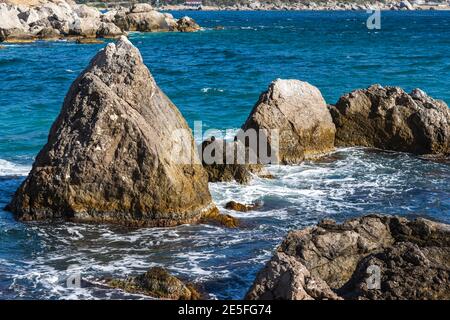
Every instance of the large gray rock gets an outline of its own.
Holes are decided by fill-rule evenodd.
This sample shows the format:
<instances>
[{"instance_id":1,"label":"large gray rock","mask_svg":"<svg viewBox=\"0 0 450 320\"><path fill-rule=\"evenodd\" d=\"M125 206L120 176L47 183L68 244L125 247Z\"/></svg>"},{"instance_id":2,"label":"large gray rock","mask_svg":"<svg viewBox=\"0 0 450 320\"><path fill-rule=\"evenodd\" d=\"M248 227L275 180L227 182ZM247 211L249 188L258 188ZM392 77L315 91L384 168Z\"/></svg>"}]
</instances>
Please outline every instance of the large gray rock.
<instances>
[{"instance_id":1,"label":"large gray rock","mask_svg":"<svg viewBox=\"0 0 450 320\"><path fill-rule=\"evenodd\" d=\"M297 80L283 80L279 79L271 83L266 92L262 93L257 103L243 126L243 130L254 129L259 132L269 132L266 137L271 148L277 155L278 162L286 164L297 163L307 159L316 157L333 150L334 144L335 127L325 101L317 88L305 82ZM274 130L278 130L279 136L279 145L278 150L272 140L270 134Z\"/></svg>"},{"instance_id":2,"label":"large gray rock","mask_svg":"<svg viewBox=\"0 0 450 320\"><path fill-rule=\"evenodd\" d=\"M447 105L441 100L435 100L419 89L415 89L409 94L397 87L382 87L378 85L373 85L367 89L354 91L341 97L335 106L330 106L330 110L337 129L336 136L336 145L344 147L353 146L361 146L414 153L415 154L441 154L445 155L450 153L450 111Z\"/></svg>"},{"instance_id":3,"label":"large gray rock","mask_svg":"<svg viewBox=\"0 0 450 320\"><path fill-rule=\"evenodd\" d=\"M423 219L412 221L399 217L375 215L351 219L342 224L338 224L330 220L324 220L316 226L296 231L290 232L273 257L261 271L247 295L249 299L337 299L448 299L450 295L450 226ZM380 271L379 289L368 287L368 266L378 266ZM310 281L314 281L317 291L311 294Z\"/></svg>"},{"instance_id":4,"label":"large gray rock","mask_svg":"<svg viewBox=\"0 0 450 320\"><path fill-rule=\"evenodd\" d=\"M124 36L115 44L109 44L95 56L88 67L71 86L60 114L51 129L47 143L38 155L29 175L17 191L8 208L21 220L57 219L62 218L77 221L119 223L138 226L169 226L200 221L203 217L216 213L208 188L208 177L199 160L190 128L176 107L159 88L145 65L139 52Z\"/></svg>"}]
</instances>

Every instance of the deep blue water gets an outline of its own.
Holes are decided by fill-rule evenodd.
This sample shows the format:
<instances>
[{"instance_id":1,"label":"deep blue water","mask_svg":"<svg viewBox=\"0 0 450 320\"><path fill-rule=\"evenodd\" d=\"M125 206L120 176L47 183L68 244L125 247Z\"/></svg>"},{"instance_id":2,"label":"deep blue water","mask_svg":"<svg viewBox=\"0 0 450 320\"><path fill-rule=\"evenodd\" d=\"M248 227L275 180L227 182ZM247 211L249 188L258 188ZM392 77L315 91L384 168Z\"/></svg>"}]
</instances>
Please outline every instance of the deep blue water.
<instances>
[{"instance_id":1,"label":"deep blue water","mask_svg":"<svg viewBox=\"0 0 450 320\"><path fill-rule=\"evenodd\" d=\"M67 224L54 225L45 223L22 224L15 221L9 213L0 210L0 299L41 298L135 298L119 292L88 288L75 290L65 288L60 281L68 272L68 266L77 265L84 278L93 279L103 276L121 276L143 271L151 265L162 265L179 275L200 284L215 298L241 298L250 285L256 273L288 230L312 224L325 216L340 220L365 213L376 212L428 217L450 223L450 164L425 161L406 154L378 152L359 149L344 149L322 162L286 167L272 167L277 179L269 181L257 179L247 186L232 184L210 184L214 199L221 208L229 200L247 201L264 200L265 206L262 211L246 214L235 214L246 221L247 227L235 231L211 226L184 226L168 229L123 230L116 227ZM450 12L383 12L381 30L368 30L365 25L368 14L359 12L189 12L206 30L196 33L131 34L131 40L140 49L146 63L160 86L179 108L190 124L197 120L202 120L206 128L238 128L244 122L260 93L276 78L294 78L310 82L320 89L328 103L334 103L343 93L375 83L401 86L409 91L418 86L432 96L450 103ZM63 42L40 42L26 45L7 45L0 55L0 208L5 205L30 168L34 157L45 142L51 124L57 115L69 86L103 45L80 45ZM225 26L225 30L212 30L217 25Z\"/></svg>"}]
</instances>

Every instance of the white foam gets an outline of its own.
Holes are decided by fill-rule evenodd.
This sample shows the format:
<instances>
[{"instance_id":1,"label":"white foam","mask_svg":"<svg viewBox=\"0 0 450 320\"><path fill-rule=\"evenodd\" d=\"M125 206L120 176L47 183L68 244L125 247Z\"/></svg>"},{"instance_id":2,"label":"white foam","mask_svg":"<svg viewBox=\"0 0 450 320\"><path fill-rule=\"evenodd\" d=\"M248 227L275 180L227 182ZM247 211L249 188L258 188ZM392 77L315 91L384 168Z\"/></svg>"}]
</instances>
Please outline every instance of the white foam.
<instances>
[{"instance_id":1,"label":"white foam","mask_svg":"<svg viewBox=\"0 0 450 320\"><path fill-rule=\"evenodd\" d=\"M21 165L10 162L6 160L0 159L0 176L27 176L30 170L31 170L31 166Z\"/></svg>"}]
</instances>

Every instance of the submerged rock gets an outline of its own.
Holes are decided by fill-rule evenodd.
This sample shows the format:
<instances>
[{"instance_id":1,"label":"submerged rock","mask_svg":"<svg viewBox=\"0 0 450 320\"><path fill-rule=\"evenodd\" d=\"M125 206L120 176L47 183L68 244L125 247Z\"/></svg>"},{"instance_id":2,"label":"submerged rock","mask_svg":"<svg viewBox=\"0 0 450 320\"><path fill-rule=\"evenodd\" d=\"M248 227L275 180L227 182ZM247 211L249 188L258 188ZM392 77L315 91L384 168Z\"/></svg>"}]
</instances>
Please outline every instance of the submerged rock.
<instances>
[{"instance_id":1,"label":"submerged rock","mask_svg":"<svg viewBox=\"0 0 450 320\"><path fill-rule=\"evenodd\" d=\"M333 150L334 144L335 127L324 99L317 88L305 82L297 80L283 80L279 79L271 83L267 91L262 94L243 127L244 131L251 129L261 132L265 132L271 150L276 153L277 161L286 164L297 163L307 159L316 157ZM271 137L272 130L278 130L278 148Z\"/></svg>"},{"instance_id":2,"label":"submerged rock","mask_svg":"<svg viewBox=\"0 0 450 320\"><path fill-rule=\"evenodd\" d=\"M199 160L191 131L178 109L159 88L145 65L139 52L124 36L116 44L110 43L93 58L89 66L73 83L66 97L60 114L51 129L47 143L38 155L29 175L17 191L8 208L21 220L57 219L62 218L76 221L117 223L136 226L169 226L200 221L203 216L217 210L212 202L208 187L208 177Z\"/></svg>"},{"instance_id":3,"label":"submerged rock","mask_svg":"<svg viewBox=\"0 0 450 320\"><path fill-rule=\"evenodd\" d=\"M113 279L106 281L106 284L111 287L120 289L130 293L134 293L147 295L151 297L162 299L183 300L197 300L201 298L200 293L191 285L185 283L169 273L168 271L163 268L157 267L152 267L144 274L134 277L130 277L124 280L118 279Z\"/></svg>"},{"instance_id":4,"label":"submerged rock","mask_svg":"<svg viewBox=\"0 0 450 320\"><path fill-rule=\"evenodd\" d=\"M342 224L337 224L331 220L322 221L317 226L290 232L273 257L258 275L252 287L247 294L247 299L448 299L450 295L450 226L423 219L412 221L399 217L375 215L370 215L349 220ZM380 271L380 285L374 288L368 286L370 266L378 266Z\"/></svg>"},{"instance_id":5,"label":"submerged rock","mask_svg":"<svg viewBox=\"0 0 450 320\"><path fill-rule=\"evenodd\" d=\"M227 202L225 206L225 209L242 212L246 212L251 211L258 209L262 207L263 203L259 201L252 204L244 204L234 201L229 201L231 202Z\"/></svg>"},{"instance_id":6,"label":"submerged rock","mask_svg":"<svg viewBox=\"0 0 450 320\"><path fill-rule=\"evenodd\" d=\"M264 166L258 163L256 155L255 153L253 159L249 158L251 150L245 147L241 142L237 141L228 142L223 140L212 137L203 142L201 146L202 160L203 165L208 174L210 182L224 182L235 181L242 184L248 183L252 178L252 174L253 174L266 178L271 178L272 176Z\"/></svg>"},{"instance_id":7,"label":"submerged rock","mask_svg":"<svg viewBox=\"0 0 450 320\"><path fill-rule=\"evenodd\" d=\"M336 126L336 145L341 147L356 146L374 147L382 149L406 152L417 154L440 154L445 155L450 153L450 109L442 100L435 100L418 88L408 94L398 87L382 87L378 85L374 85L366 89L354 91L341 97L335 106L330 106L331 113Z\"/></svg>"}]
</instances>

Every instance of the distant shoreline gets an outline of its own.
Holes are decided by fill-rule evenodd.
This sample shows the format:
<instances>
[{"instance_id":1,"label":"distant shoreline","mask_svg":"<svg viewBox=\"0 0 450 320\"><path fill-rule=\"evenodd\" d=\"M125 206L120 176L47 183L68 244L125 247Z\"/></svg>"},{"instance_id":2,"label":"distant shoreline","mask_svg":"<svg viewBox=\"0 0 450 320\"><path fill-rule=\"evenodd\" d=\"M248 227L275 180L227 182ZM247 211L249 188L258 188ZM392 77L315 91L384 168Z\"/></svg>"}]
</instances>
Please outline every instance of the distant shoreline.
<instances>
[{"instance_id":1,"label":"distant shoreline","mask_svg":"<svg viewBox=\"0 0 450 320\"><path fill-rule=\"evenodd\" d=\"M324 3L319 3L311 2L308 4L299 3L294 5L281 5L263 4L254 7L250 6L237 5L231 6L207 6L195 7L183 5L164 5L154 8L160 11L361 11L374 10L378 9L382 11L450 11L450 2L446 3L437 3L433 4L429 3L418 4L412 1L395 1L384 3L375 1L370 3L340 2L331 1ZM88 2L87 4L91 6L109 8L118 6L128 6L132 4L125 1L107 4L103 2Z\"/></svg>"}]
</instances>

